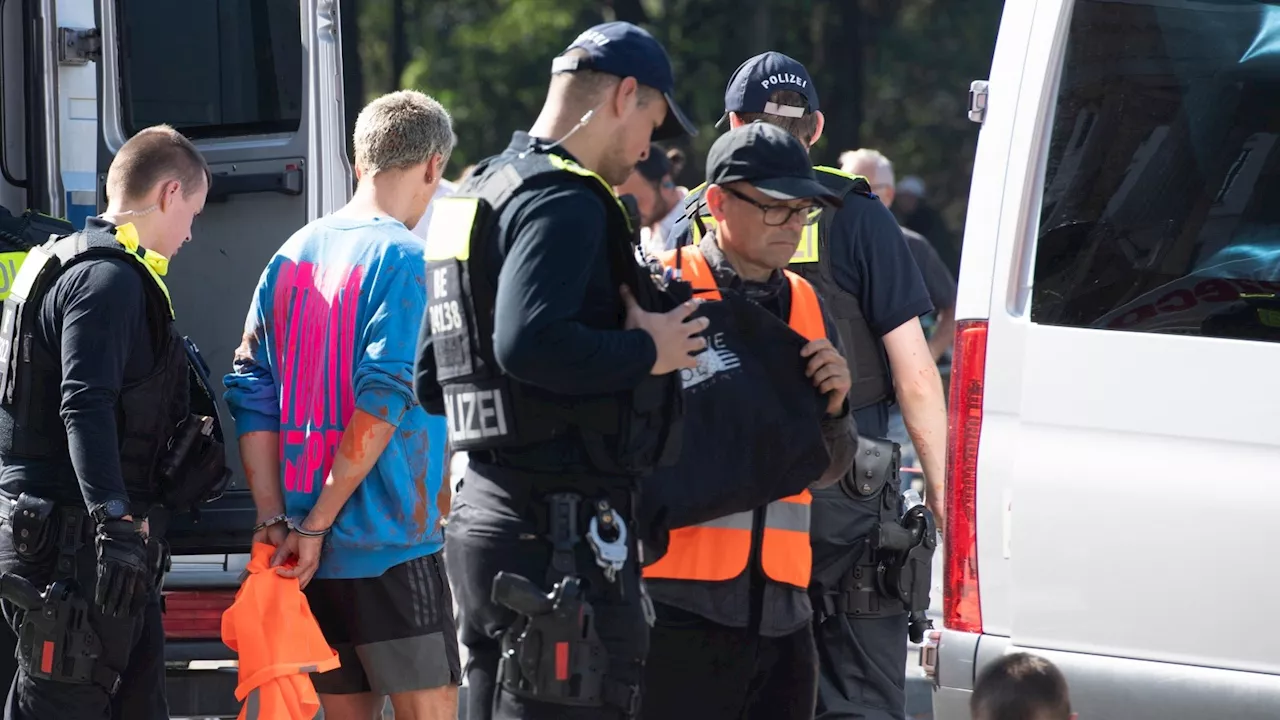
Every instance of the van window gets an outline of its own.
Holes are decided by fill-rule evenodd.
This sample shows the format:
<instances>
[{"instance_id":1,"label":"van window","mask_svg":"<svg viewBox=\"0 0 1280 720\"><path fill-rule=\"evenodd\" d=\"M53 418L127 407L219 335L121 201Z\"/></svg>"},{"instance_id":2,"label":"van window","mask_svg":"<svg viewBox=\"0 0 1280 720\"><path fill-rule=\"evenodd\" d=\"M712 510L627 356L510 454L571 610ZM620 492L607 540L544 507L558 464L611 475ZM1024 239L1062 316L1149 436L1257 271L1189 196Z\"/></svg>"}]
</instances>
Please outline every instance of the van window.
<instances>
[{"instance_id":1,"label":"van window","mask_svg":"<svg viewBox=\"0 0 1280 720\"><path fill-rule=\"evenodd\" d=\"M1031 316L1035 323L1075 327L1280 341L1280 3L1230 0L1077 0L1074 6L1048 150L1034 271Z\"/></svg>"},{"instance_id":2,"label":"van window","mask_svg":"<svg viewBox=\"0 0 1280 720\"><path fill-rule=\"evenodd\" d=\"M193 139L295 132L302 115L303 66L299 1L295 0L213 0L198 2L175 2L171 0L121 0L117 3L123 125L128 136L153 124L168 123Z\"/></svg>"}]
</instances>

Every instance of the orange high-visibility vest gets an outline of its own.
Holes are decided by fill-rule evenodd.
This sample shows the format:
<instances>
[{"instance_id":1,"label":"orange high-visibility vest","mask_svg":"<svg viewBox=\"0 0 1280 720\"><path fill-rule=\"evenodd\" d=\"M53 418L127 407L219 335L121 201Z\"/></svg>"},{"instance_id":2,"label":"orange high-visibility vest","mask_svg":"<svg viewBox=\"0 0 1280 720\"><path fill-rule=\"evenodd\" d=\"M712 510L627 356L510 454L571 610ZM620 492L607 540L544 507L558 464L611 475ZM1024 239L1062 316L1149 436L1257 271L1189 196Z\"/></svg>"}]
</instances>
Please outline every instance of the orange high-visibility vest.
<instances>
[{"instance_id":1,"label":"orange high-visibility vest","mask_svg":"<svg viewBox=\"0 0 1280 720\"><path fill-rule=\"evenodd\" d=\"M745 570L750 559L754 511L732 514L693 526L671 530L666 556L643 570L644 578L695 580L712 582L734 579ZM812 558L809 533L811 494L805 491L773 502L766 507L761 553L762 570L770 580L804 589L809 586ZM817 294L811 285L797 274L784 270L791 292L789 326L809 341L827 337ZM679 249L682 278L691 284L698 298L718 301L721 297L710 266L696 246L685 246ZM667 268L675 268L677 250L663 253L662 261Z\"/></svg>"},{"instance_id":2,"label":"orange high-visibility vest","mask_svg":"<svg viewBox=\"0 0 1280 720\"><path fill-rule=\"evenodd\" d=\"M235 690L235 698L243 703L238 720L310 720L321 707L309 673L330 671L340 666L339 657L326 641L295 578L280 577L269 564L276 548L263 543L254 543L247 577L238 591L234 604L223 613L221 631L223 642L237 654L239 682Z\"/></svg>"}]
</instances>

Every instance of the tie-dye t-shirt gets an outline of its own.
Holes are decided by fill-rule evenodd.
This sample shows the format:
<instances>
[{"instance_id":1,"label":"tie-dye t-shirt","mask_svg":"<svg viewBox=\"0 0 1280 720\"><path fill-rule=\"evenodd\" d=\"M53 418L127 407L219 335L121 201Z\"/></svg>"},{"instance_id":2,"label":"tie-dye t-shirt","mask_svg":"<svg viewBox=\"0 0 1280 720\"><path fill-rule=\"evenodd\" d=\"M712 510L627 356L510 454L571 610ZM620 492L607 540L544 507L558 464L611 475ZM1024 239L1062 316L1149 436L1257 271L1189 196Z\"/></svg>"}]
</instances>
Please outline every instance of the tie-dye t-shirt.
<instances>
[{"instance_id":1,"label":"tie-dye t-shirt","mask_svg":"<svg viewBox=\"0 0 1280 720\"><path fill-rule=\"evenodd\" d=\"M272 258L261 277L248 312L242 344L236 353L233 372L225 375L226 399L239 434L263 430L280 432L280 474L287 513L298 522L312 509L325 483L343 433L356 408L398 427L389 445L341 511L331 533L326 537L317 578L376 577L395 565L442 549L441 508L450 490L442 486L445 437L445 418L428 415L414 397L412 387L416 340L426 301L423 241L391 218L328 217L312 222L289 238Z\"/></svg>"}]
</instances>

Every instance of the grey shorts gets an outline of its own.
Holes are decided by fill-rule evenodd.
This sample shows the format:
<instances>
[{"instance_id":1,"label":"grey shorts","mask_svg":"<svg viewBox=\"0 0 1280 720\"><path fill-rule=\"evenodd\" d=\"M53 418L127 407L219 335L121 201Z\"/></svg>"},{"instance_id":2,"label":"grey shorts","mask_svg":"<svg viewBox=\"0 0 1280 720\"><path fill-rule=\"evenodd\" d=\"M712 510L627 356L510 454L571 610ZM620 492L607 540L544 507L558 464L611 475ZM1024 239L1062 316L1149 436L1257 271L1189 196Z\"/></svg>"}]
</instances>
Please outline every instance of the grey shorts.
<instances>
[{"instance_id":1,"label":"grey shorts","mask_svg":"<svg viewBox=\"0 0 1280 720\"><path fill-rule=\"evenodd\" d=\"M351 579L313 579L304 591L326 641L339 655L342 667L310 676L318 694L351 694L369 692L386 695L460 684L461 672L451 593L440 552L391 567L380 577Z\"/></svg>"}]
</instances>

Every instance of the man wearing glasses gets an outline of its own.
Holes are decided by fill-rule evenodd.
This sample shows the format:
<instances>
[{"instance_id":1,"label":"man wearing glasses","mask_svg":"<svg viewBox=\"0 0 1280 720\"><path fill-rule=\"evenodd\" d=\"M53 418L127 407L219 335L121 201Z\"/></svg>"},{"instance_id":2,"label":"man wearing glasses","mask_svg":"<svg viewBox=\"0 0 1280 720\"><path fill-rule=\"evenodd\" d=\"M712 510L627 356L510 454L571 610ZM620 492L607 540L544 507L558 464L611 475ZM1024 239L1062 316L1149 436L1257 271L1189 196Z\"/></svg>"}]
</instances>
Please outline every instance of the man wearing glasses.
<instances>
[{"instance_id":1,"label":"man wearing glasses","mask_svg":"<svg viewBox=\"0 0 1280 720\"><path fill-rule=\"evenodd\" d=\"M840 209L821 213L819 224L807 227L789 268L812 283L834 317L847 350L853 381L848 397L860 433L870 443L884 448L892 405L899 406L926 477L925 500L941 531L943 524L943 455L947 429L942 383L918 319L934 310L919 270L891 213L883 207L865 181L835 169L817 167L816 178L845 201ZM897 523L903 509L898 485L881 466L871 479L863 475L813 493L812 526L814 627L821 663L817 716L818 720L904 720L908 611L901 601L882 592L871 579L886 559L870 551L869 539L876 525ZM784 129L809 149L821 138L825 121L814 82L801 62L772 50L748 59L733 73L725 90L725 114L721 121L734 128L759 120ZM672 233L678 238L694 237L715 223L706 210L705 191L694 189L685 201L685 214Z\"/></svg>"},{"instance_id":2,"label":"man wearing glasses","mask_svg":"<svg viewBox=\"0 0 1280 720\"><path fill-rule=\"evenodd\" d=\"M663 263L691 284L695 297L714 302L731 293L745 296L765 310L757 319L769 326L778 317L798 336L795 369L804 371L817 393L813 407L830 458L825 469L807 477L779 477L779 486L804 488L761 507L671 531L667 554L643 570L655 607L641 708L645 718L690 717L721 718L730 717L811 720L817 696L818 655L810 625L813 611L807 591L812 566L809 539L809 490L835 483L850 470L858 437L846 402L851 379L836 327L811 284L786 269L804 233L826 207L839 207L841 200L817 180L805 147L787 132L762 122L735 129L718 139L708 157L706 204L716 222L698 244L663 253ZM776 437L749 437L744 444L763 448L777 442ZM700 356L700 364L719 350L714 323L710 350ZM752 332L762 335L771 329L756 323ZM787 422L806 422L799 412Z\"/></svg>"}]
</instances>

